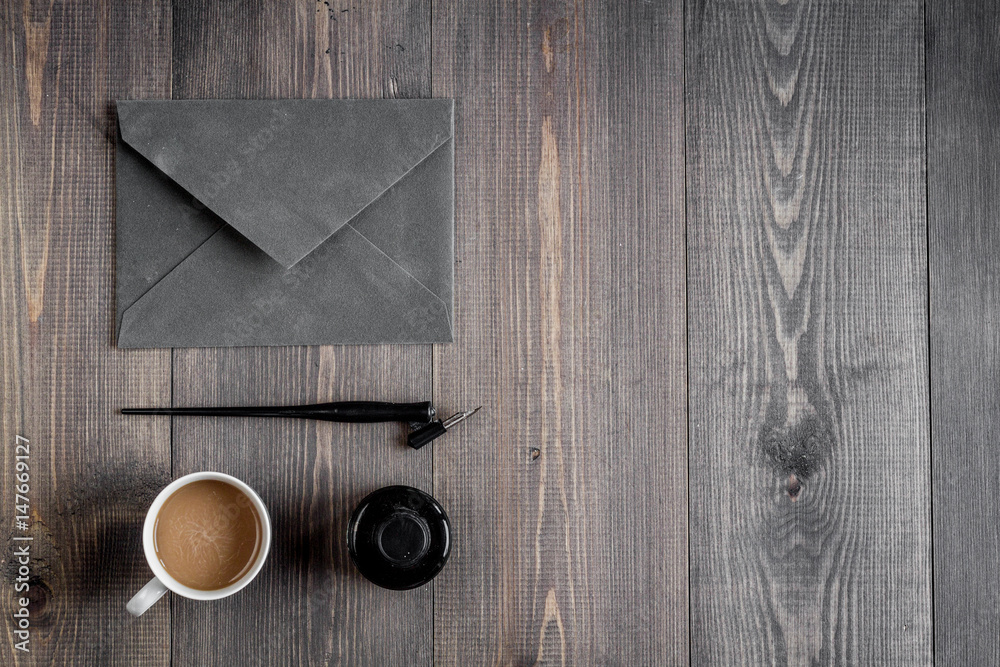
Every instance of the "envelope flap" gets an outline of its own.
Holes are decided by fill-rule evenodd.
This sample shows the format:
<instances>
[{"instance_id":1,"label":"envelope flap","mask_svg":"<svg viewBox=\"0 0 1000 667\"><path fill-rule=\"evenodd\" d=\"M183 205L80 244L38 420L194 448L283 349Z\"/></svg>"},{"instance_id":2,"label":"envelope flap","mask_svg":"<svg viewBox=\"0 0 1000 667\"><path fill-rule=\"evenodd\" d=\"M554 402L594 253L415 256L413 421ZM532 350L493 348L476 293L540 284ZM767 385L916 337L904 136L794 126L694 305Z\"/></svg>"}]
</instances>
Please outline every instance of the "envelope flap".
<instances>
[{"instance_id":1,"label":"envelope flap","mask_svg":"<svg viewBox=\"0 0 1000 667\"><path fill-rule=\"evenodd\" d=\"M452 100L172 100L168 101L118 101L118 116L122 139L197 199L287 269L298 262L414 168L452 136Z\"/></svg>"}]
</instances>

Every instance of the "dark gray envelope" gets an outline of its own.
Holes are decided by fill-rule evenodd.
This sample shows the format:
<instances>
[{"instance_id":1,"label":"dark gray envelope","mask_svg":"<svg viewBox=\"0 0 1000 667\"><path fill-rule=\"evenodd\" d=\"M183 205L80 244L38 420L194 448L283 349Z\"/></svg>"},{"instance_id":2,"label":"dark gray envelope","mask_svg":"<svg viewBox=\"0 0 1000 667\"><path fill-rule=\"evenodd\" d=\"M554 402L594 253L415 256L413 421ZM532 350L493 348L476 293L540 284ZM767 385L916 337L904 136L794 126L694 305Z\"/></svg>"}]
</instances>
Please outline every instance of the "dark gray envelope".
<instances>
[{"instance_id":1,"label":"dark gray envelope","mask_svg":"<svg viewBox=\"0 0 1000 667\"><path fill-rule=\"evenodd\" d=\"M452 342L454 190L452 100L206 100L202 101L119 101L116 161L116 199L117 343L122 348L197 347Z\"/></svg>"}]
</instances>

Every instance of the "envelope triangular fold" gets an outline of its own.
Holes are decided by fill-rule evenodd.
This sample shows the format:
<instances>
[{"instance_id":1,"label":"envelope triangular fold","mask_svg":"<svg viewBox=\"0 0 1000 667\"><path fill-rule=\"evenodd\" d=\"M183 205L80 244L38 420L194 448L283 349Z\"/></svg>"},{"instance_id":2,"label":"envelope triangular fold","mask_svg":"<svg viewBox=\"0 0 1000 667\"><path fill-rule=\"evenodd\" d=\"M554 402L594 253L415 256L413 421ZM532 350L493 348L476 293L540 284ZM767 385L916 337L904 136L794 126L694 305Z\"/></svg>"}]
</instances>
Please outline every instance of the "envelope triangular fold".
<instances>
[{"instance_id":1,"label":"envelope triangular fold","mask_svg":"<svg viewBox=\"0 0 1000 667\"><path fill-rule=\"evenodd\" d=\"M117 104L121 138L176 183L284 267L291 268L452 137L452 100L188 100L184 101L122 101Z\"/></svg>"},{"instance_id":2,"label":"envelope triangular fold","mask_svg":"<svg viewBox=\"0 0 1000 667\"><path fill-rule=\"evenodd\" d=\"M357 231L445 304L450 317L452 307L454 217L453 146L451 140L437 149L416 169L350 221L349 226Z\"/></svg>"}]
</instances>

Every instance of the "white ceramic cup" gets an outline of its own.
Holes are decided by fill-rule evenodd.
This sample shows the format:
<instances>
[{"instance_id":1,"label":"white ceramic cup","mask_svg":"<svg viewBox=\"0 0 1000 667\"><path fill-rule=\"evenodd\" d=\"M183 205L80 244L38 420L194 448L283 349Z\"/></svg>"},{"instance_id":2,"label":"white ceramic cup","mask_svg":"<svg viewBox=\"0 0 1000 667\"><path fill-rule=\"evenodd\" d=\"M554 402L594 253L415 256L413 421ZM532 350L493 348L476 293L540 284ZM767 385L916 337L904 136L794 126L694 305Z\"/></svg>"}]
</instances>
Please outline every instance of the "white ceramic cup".
<instances>
[{"instance_id":1,"label":"white ceramic cup","mask_svg":"<svg viewBox=\"0 0 1000 667\"><path fill-rule=\"evenodd\" d=\"M147 610L169 590L188 598L198 600L212 600L226 597L240 590L252 581L262 568L268 554L271 541L271 524L266 508L259 496L245 483L231 476L216 472L199 472L186 475L173 481L160 492L148 510L143 527L143 546L148 565L156 576L127 603L127 611L134 616L139 616ZM231 585L215 590L201 590L185 586L169 575L158 559L155 548L154 532L157 516L164 503L175 491L191 483L202 480L217 480L231 484L243 492L251 501L257 510L261 523L261 542L256 561L243 577Z\"/></svg>"}]
</instances>

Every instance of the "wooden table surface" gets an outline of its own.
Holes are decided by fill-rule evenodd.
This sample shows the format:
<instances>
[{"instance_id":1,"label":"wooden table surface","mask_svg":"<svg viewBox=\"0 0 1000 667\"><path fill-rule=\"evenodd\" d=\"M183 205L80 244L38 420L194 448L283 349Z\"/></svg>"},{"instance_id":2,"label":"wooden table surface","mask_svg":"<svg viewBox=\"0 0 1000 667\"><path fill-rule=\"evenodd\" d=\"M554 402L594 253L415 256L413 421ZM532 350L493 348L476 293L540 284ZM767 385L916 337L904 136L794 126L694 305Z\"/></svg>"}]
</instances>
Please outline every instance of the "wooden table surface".
<instances>
[{"instance_id":1,"label":"wooden table surface","mask_svg":"<svg viewBox=\"0 0 1000 667\"><path fill-rule=\"evenodd\" d=\"M0 348L3 456L0 466L0 510L8 541L2 553L3 664L712 665L1000 665L1000 445L993 425L1000 416L1000 187L1000 20L988 0L761 0L464 2L457 0L252 0L240 3L174 0L11 0L0 7ZM146 350L118 350L113 344L115 99L218 98L419 98L456 99L456 342L450 345ZM201 604L174 595L133 620L124 604L151 576L141 552L140 526L150 500L171 478L206 468L232 473L259 491L274 517L274 548L260 578L231 599ZM432 491L453 518L452 559L433 584L404 593L379 590L352 569L343 539L353 504L375 488L397 482ZM123 406L306 403L340 399L434 400L443 413L483 405L481 413L429 448L408 450L400 426L219 419L124 418ZM17 436L30 440L30 526L17 527ZM17 608L29 595L30 654L19 651ZM19 567L17 537L32 537L27 576Z\"/></svg>"}]
</instances>

